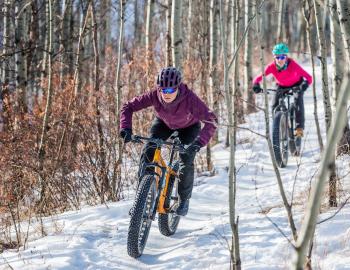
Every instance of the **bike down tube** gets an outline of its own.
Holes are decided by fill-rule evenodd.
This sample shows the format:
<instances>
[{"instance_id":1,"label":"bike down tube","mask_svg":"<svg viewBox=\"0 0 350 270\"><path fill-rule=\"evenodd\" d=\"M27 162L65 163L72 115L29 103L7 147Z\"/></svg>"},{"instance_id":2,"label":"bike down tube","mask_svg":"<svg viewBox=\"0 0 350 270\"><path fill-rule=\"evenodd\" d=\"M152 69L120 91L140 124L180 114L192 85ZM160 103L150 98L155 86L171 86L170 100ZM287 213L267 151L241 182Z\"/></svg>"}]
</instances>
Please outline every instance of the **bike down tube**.
<instances>
[{"instance_id":1,"label":"bike down tube","mask_svg":"<svg viewBox=\"0 0 350 270\"><path fill-rule=\"evenodd\" d=\"M161 151L157 147L157 149L154 156L154 162L159 163L160 163L163 168L166 168L166 173L159 174L162 176L162 179L158 179L157 183L158 185L162 183L165 175L165 185L161 187L161 193L159 197L159 200L157 204L157 212L161 214L166 214L168 210L164 208L165 201L168 187L171 174L175 174L171 167L167 166L161 156ZM156 172L162 170L158 167L156 167Z\"/></svg>"}]
</instances>

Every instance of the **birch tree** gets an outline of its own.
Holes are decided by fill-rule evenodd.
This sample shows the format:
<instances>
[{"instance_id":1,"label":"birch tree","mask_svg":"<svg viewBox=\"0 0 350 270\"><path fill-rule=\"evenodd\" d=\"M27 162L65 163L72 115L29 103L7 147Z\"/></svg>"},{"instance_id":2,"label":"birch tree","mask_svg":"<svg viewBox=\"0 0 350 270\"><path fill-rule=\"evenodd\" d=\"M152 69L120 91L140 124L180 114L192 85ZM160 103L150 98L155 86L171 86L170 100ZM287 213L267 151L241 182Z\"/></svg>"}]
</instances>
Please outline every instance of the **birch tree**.
<instances>
[{"instance_id":1,"label":"birch tree","mask_svg":"<svg viewBox=\"0 0 350 270\"><path fill-rule=\"evenodd\" d=\"M209 74L210 96L210 103L212 107L215 114L219 116L219 95L218 91L219 91L217 59L217 4L217 0L210 0L210 17L209 21L210 31L210 39L209 37L210 42L209 63L209 70L210 70ZM218 132L216 132L212 139L215 145L218 141Z\"/></svg>"},{"instance_id":2,"label":"birch tree","mask_svg":"<svg viewBox=\"0 0 350 270\"><path fill-rule=\"evenodd\" d=\"M43 176L42 172L44 168L43 167L45 156L45 150L47 138L47 134L49 123L49 118L51 113L52 95L53 97L52 84L52 38L53 34L52 11L52 4L51 0L48 0L47 5L48 11L47 16L48 14L48 33L47 37L48 51L48 84L46 93L46 103L44 116L43 121L39 147L38 150L39 174L40 181L41 185L41 199L40 197L41 205L41 210L43 209L45 200L46 199L47 185L46 180Z\"/></svg>"},{"instance_id":3,"label":"birch tree","mask_svg":"<svg viewBox=\"0 0 350 270\"><path fill-rule=\"evenodd\" d=\"M15 38L15 48L17 52L15 55L15 64L16 86L15 109L15 119L14 128L19 130L20 125L23 115L27 110L26 97L26 84L27 80L26 75L26 57L24 49L25 43L24 39L26 35L24 27L25 27L26 23L24 20L26 9L21 1L15 1L15 16L14 20Z\"/></svg>"},{"instance_id":4,"label":"birch tree","mask_svg":"<svg viewBox=\"0 0 350 270\"><path fill-rule=\"evenodd\" d=\"M118 133L119 135L120 121L120 114L122 94L122 86L120 77L121 75L122 52L123 48L124 32L125 12L126 4L127 0L120 0L120 9L119 28L118 47L117 58L116 71L115 88L114 86L115 92L115 105L116 125L118 129ZM115 169L116 167L118 177L113 179L112 186L113 194L116 194L117 182L120 178L121 172L121 167L123 146L121 138L120 140L119 138L117 148L117 164L115 164Z\"/></svg>"},{"instance_id":5,"label":"birch tree","mask_svg":"<svg viewBox=\"0 0 350 270\"><path fill-rule=\"evenodd\" d=\"M235 162L236 140L236 124L234 115L235 109L235 104L233 96L229 92L229 83L228 79L229 73L229 67L227 59L226 31L224 27L225 25L225 18L223 13L222 0L219 0L220 20L220 28L222 48L223 55L224 75L224 89L226 104L228 112L228 123L230 147L229 170L229 204L230 222L232 234L231 260L233 265L232 269L237 270L241 270L241 262L239 245L238 222L238 217L236 217L236 210L235 206L236 200L236 171Z\"/></svg>"},{"instance_id":6,"label":"birch tree","mask_svg":"<svg viewBox=\"0 0 350 270\"><path fill-rule=\"evenodd\" d=\"M320 169L317 175L316 181L313 183L304 219L300 231L299 237L296 244L296 256L293 262L293 269L302 270L304 265L306 249L310 241L314 234L321 203L323 196L322 196L326 180L327 180L332 172L332 165L334 158L334 154L336 149L336 145L340 139L344 125L345 120L347 116L347 104L350 97L350 91L348 90L350 86L350 73L347 73L344 78L339 95L339 98L337 102L335 115L328 132L328 138L327 143L323 152L320 164Z\"/></svg>"},{"instance_id":7,"label":"birch tree","mask_svg":"<svg viewBox=\"0 0 350 270\"><path fill-rule=\"evenodd\" d=\"M245 109L246 113L249 114L255 112L256 112L255 103L255 96L253 91L251 91L252 85L252 49L252 34L250 30L248 30L247 37L245 40L244 49L244 84L246 104ZM251 0L245 0L244 3L245 12L244 13L244 17L245 25L248 25L250 19L252 15L253 4Z\"/></svg>"},{"instance_id":8,"label":"birch tree","mask_svg":"<svg viewBox=\"0 0 350 270\"><path fill-rule=\"evenodd\" d=\"M339 19L343 42L344 44L346 57L348 66L348 70L350 70L350 24L349 20L350 14L350 5L348 1L346 0L336 0L337 7Z\"/></svg>"},{"instance_id":9,"label":"birch tree","mask_svg":"<svg viewBox=\"0 0 350 270\"><path fill-rule=\"evenodd\" d=\"M172 5L171 26L171 33L172 49L172 53L173 65L182 71L183 58L182 45L183 47L182 38L182 30L181 32L182 26L182 0L172 0Z\"/></svg>"},{"instance_id":10,"label":"birch tree","mask_svg":"<svg viewBox=\"0 0 350 270\"><path fill-rule=\"evenodd\" d=\"M320 11L320 7L319 3L315 0L313 0L317 27L317 32L320 49L321 54L319 58L321 62L322 74L322 87L324 108L325 114L326 128L327 132L328 132L332 119L332 115L328 83L328 79L327 60L325 39L321 15ZM329 183L329 206L337 206L337 180L335 168L335 157L334 155L332 166L332 172L330 176Z\"/></svg>"},{"instance_id":11,"label":"birch tree","mask_svg":"<svg viewBox=\"0 0 350 270\"><path fill-rule=\"evenodd\" d=\"M3 23L2 52L4 59L2 59L1 69L0 86L0 132L6 128L7 122L7 114L6 109L4 103L4 99L5 87L6 89L8 84L9 78L8 80L9 72L9 61L6 55L9 49L10 41L10 27L9 12L11 4L10 0L4 0L3 17Z\"/></svg>"},{"instance_id":12,"label":"birch tree","mask_svg":"<svg viewBox=\"0 0 350 270\"><path fill-rule=\"evenodd\" d=\"M192 33L193 14L194 12L194 0L188 0L188 4L189 4L188 8L187 27L187 41L187 55L186 59L189 63L191 57L193 54L193 49L192 51L194 39L194 33Z\"/></svg>"},{"instance_id":13,"label":"birch tree","mask_svg":"<svg viewBox=\"0 0 350 270\"><path fill-rule=\"evenodd\" d=\"M337 9L336 0L331 0L331 6L330 10L332 15L330 22L331 30L331 49L333 69L333 104L335 105L339 95L341 83L342 82L346 66L343 60L347 58L344 53L344 46L340 46L340 44L343 44L342 35L340 29L340 23L338 14ZM347 119L344 124L345 128L344 129L343 134L337 147L337 153L342 154L349 153L350 134L349 125Z\"/></svg>"},{"instance_id":14,"label":"birch tree","mask_svg":"<svg viewBox=\"0 0 350 270\"><path fill-rule=\"evenodd\" d=\"M285 29L284 20L284 11L285 5L284 0L277 0L278 8L278 17L277 34L277 42L282 42L283 40L283 34Z\"/></svg>"},{"instance_id":15,"label":"birch tree","mask_svg":"<svg viewBox=\"0 0 350 270\"><path fill-rule=\"evenodd\" d=\"M304 0L302 4L302 10L303 14L306 24L306 37L307 41L308 49L311 55L310 59L311 61L312 71L313 81L312 85L313 99L313 109L314 107L313 113L316 127L317 135L319 145L321 152L323 149L323 142L321 134L319 121L318 116L318 106L316 93L315 68L315 63L314 58L315 54L314 49L312 45L311 28L311 23L310 21L312 17L311 4L310 0Z\"/></svg>"},{"instance_id":16,"label":"birch tree","mask_svg":"<svg viewBox=\"0 0 350 270\"><path fill-rule=\"evenodd\" d=\"M166 66L171 66L173 65L172 54L172 48L171 25L171 16L172 4L172 0L167 0L166 19Z\"/></svg>"},{"instance_id":17,"label":"birch tree","mask_svg":"<svg viewBox=\"0 0 350 270\"><path fill-rule=\"evenodd\" d=\"M147 3L147 9L146 28L145 40L146 48L146 52L147 70L146 74L147 82L147 87L150 87L153 81L154 80L150 79L151 75L152 59L153 56L151 44L151 35L152 23L154 4L154 0L148 0Z\"/></svg>"},{"instance_id":18,"label":"birch tree","mask_svg":"<svg viewBox=\"0 0 350 270\"><path fill-rule=\"evenodd\" d=\"M95 74L94 83L94 92L96 93L94 97L95 101L96 126L98 133L98 137L97 141L98 149L99 171L99 188L98 190L100 194L101 203L105 203L105 194L107 194L111 200L112 196L109 184L107 163L106 156L106 144L103 131L101 116L101 105L99 91L100 93L100 61L98 43L97 30L97 26L95 10L94 3L92 2L90 10L91 14L92 31L94 56L94 76Z\"/></svg>"}]
</instances>

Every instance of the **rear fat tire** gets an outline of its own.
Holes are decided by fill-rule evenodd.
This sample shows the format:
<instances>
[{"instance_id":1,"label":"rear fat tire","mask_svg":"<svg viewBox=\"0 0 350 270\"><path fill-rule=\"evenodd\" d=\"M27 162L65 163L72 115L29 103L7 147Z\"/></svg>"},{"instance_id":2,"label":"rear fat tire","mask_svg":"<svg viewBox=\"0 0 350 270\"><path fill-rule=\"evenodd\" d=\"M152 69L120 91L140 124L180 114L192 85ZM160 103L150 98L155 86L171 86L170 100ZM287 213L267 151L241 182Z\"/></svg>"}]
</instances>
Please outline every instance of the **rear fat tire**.
<instances>
[{"instance_id":1,"label":"rear fat tire","mask_svg":"<svg viewBox=\"0 0 350 270\"><path fill-rule=\"evenodd\" d=\"M152 219L144 219L145 215L150 216L153 212L155 206L156 194L156 182L153 175L144 175L139 185L131 213L131 217L129 226L127 242L127 251L130 257L136 258L141 256L145 247L151 226ZM140 240L141 234L142 238Z\"/></svg>"},{"instance_id":2,"label":"rear fat tire","mask_svg":"<svg viewBox=\"0 0 350 270\"><path fill-rule=\"evenodd\" d=\"M174 234L176 231L180 220L180 216L179 216L174 212L170 213L164 214L159 214L158 220L158 224L159 230L162 234L166 236L170 236ZM164 208L168 209L169 207L174 205L176 203L172 198L173 194L174 195L178 198L178 194L174 194L174 190L175 192L177 189L175 180L172 175L169 183L165 201L165 206ZM175 211L177 209L171 209Z\"/></svg>"},{"instance_id":3,"label":"rear fat tire","mask_svg":"<svg viewBox=\"0 0 350 270\"><path fill-rule=\"evenodd\" d=\"M301 142L301 138L296 138L294 133L295 127L295 120L296 118L295 113L295 109L293 106L291 109L290 115L291 114L290 120L289 137L289 147L291 155L295 156L299 156L300 154Z\"/></svg>"},{"instance_id":4,"label":"rear fat tire","mask_svg":"<svg viewBox=\"0 0 350 270\"><path fill-rule=\"evenodd\" d=\"M288 160L288 125L285 112L280 111L276 112L273 123L273 131L272 138L273 148L277 164L280 168L286 167ZM281 141L281 137L285 137L283 141ZM281 145L281 144L284 140L285 145Z\"/></svg>"}]
</instances>

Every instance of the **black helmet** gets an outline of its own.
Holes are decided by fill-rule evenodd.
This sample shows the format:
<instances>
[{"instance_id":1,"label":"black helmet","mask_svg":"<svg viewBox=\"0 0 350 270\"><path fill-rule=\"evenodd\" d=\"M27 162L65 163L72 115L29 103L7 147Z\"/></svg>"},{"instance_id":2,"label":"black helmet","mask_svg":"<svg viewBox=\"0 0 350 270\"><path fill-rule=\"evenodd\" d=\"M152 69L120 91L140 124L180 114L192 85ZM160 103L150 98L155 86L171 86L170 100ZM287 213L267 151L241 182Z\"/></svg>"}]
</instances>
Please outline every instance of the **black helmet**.
<instances>
[{"instance_id":1,"label":"black helmet","mask_svg":"<svg viewBox=\"0 0 350 270\"><path fill-rule=\"evenodd\" d=\"M162 88L172 87L171 88L178 86L181 82L181 73L177 68L173 67L167 67L162 69L157 78L157 85Z\"/></svg>"}]
</instances>

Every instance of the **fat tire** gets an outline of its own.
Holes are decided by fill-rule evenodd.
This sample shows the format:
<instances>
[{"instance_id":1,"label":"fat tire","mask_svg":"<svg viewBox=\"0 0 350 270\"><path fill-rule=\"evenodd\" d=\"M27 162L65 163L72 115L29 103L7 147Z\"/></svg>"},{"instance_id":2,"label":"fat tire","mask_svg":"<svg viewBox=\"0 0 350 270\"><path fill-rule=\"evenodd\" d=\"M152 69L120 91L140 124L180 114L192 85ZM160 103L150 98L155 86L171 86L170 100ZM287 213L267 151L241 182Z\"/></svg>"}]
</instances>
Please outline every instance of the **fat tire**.
<instances>
[{"instance_id":1,"label":"fat tire","mask_svg":"<svg viewBox=\"0 0 350 270\"><path fill-rule=\"evenodd\" d=\"M141 228L145 207L147 207L147 204L153 206L156 199L156 187L155 189L156 182L153 175L144 175L138 187L138 188L133 207L130 213L131 217L129 226L127 242L127 251L129 255L134 258L137 258L141 256L145 247L151 226L152 221L150 218L149 223L144 232L144 236L139 243L139 239L141 232L142 228ZM151 196L151 201L148 202L148 197ZM151 208L149 212L153 211Z\"/></svg>"},{"instance_id":2,"label":"fat tire","mask_svg":"<svg viewBox=\"0 0 350 270\"><path fill-rule=\"evenodd\" d=\"M299 156L300 155L301 139L302 138L296 138L294 133L295 125L295 118L296 120L295 113L295 109L296 108L292 107L290 113L291 117L290 118L289 139L289 148L291 155L295 156Z\"/></svg>"},{"instance_id":3,"label":"fat tire","mask_svg":"<svg viewBox=\"0 0 350 270\"><path fill-rule=\"evenodd\" d=\"M280 129L281 121L285 121L285 125L288 125L285 112L280 111L276 112L273 123L273 125L272 140L275 157L277 163L280 168L283 168L287 166L288 158L288 144L286 144L286 148L285 149L281 149L280 135L281 130ZM283 160L282 153L282 151L287 151L285 152L286 156L286 160ZM288 134L285 135L288 136Z\"/></svg>"},{"instance_id":4,"label":"fat tire","mask_svg":"<svg viewBox=\"0 0 350 270\"><path fill-rule=\"evenodd\" d=\"M180 216L173 212L168 212L170 213L163 214L159 214L158 219L158 224L159 230L162 234L166 236L170 236L174 234L176 231L180 220ZM167 210L171 205L173 189L175 188L175 180L173 175L171 179L170 179L168 187L165 201L164 205Z\"/></svg>"}]
</instances>

